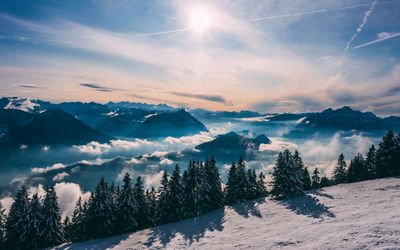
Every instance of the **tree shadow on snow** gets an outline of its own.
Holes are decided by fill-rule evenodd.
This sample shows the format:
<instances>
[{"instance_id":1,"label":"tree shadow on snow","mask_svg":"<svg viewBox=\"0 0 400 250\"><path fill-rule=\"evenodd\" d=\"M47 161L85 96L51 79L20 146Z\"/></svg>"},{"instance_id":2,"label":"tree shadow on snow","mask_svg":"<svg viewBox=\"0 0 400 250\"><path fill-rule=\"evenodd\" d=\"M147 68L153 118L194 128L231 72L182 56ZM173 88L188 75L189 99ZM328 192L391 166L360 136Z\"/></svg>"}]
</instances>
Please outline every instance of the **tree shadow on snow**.
<instances>
[{"instance_id":1,"label":"tree shadow on snow","mask_svg":"<svg viewBox=\"0 0 400 250\"><path fill-rule=\"evenodd\" d=\"M293 211L297 214L305 215L309 217L316 218L322 218L323 216L334 217L336 216L333 213L329 211L329 207L328 207L323 204L321 204L317 198L307 194L301 196L281 201L281 204L285 206L289 209Z\"/></svg>"},{"instance_id":2,"label":"tree shadow on snow","mask_svg":"<svg viewBox=\"0 0 400 250\"><path fill-rule=\"evenodd\" d=\"M88 249L99 250L112 248L118 245L123 241L129 238L129 237L131 233L125 233L127 234L118 235L107 238L98 239L94 239L83 242L73 243L67 243L52 249L63 250L61 249L75 250Z\"/></svg>"},{"instance_id":3,"label":"tree shadow on snow","mask_svg":"<svg viewBox=\"0 0 400 250\"><path fill-rule=\"evenodd\" d=\"M245 218L248 218L250 215L262 218L262 216L258 207L258 205L263 203L265 202L265 198L261 198L259 199L253 200L239 203L231 205L230 207L238 214Z\"/></svg>"},{"instance_id":4,"label":"tree shadow on snow","mask_svg":"<svg viewBox=\"0 0 400 250\"><path fill-rule=\"evenodd\" d=\"M180 235L187 241L191 244L196 241L197 242L202 238L207 231L223 231L223 226L224 208L221 208L201 216L198 218L193 218L184 220L177 223L168 224L160 226L150 229L150 235L147 242L144 243L145 246L152 248L153 244L159 242L165 247L173 238Z\"/></svg>"},{"instance_id":5,"label":"tree shadow on snow","mask_svg":"<svg viewBox=\"0 0 400 250\"><path fill-rule=\"evenodd\" d=\"M321 192L321 191L320 189L316 189L316 190L309 191L309 193L314 194L318 196L321 196L326 197L330 199L333 199L333 196L326 193Z\"/></svg>"}]
</instances>

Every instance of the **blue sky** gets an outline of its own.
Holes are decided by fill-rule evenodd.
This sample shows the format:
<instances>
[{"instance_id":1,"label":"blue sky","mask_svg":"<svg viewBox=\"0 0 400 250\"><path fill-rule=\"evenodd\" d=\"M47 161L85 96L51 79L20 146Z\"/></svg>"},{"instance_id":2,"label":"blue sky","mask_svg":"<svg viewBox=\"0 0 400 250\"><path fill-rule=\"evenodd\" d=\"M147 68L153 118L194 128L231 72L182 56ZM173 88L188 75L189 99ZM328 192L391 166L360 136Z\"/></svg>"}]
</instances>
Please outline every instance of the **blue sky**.
<instances>
[{"instance_id":1,"label":"blue sky","mask_svg":"<svg viewBox=\"0 0 400 250\"><path fill-rule=\"evenodd\" d=\"M400 4L400 0L336 0L314 1L310 0L238 1L137 1L133 0L61 1L12 1L2 0L0 4L0 92L5 96L16 96L38 98L54 101L134 101L154 103L166 103L177 106L200 107L215 110L234 110L249 109L264 112L299 112L348 105L363 110L371 110L381 115L400 114Z\"/></svg>"}]
</instances>

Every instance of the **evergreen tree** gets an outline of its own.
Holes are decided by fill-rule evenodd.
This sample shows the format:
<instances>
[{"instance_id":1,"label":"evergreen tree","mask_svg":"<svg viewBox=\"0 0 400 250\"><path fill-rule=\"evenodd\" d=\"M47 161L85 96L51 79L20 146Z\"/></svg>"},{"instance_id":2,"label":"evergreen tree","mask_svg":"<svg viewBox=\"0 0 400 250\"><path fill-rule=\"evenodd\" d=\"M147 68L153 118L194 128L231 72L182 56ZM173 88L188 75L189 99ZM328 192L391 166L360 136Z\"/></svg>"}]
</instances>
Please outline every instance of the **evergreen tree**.
<instances>
[{"instance_id":1,"label":"evergreen tree","mask_svg":"<svg viewBox=\"0 0 400 250\"><path fill-rule=\"evenodd\" d=\"M396 155L398 150L398 141L395 137L393 131L389 130L387 134L383 137L381 142L379 143L379 147L376 153L376 173L378 178L393 176L399 174L400 165L397 165L396 159Z\"/></svg>"},{"instance_id":2,"label":"evergreen tree","mask_svg":"<svg viewBox=\"0 0 400 250\"><path fill-rule=\"evenodd\" d=\"M118 231L122 233L134 231L138 226L138 224L134 216L137 211L137 203L135 199L134 194L132 187L132 179L128 171L123 178L123 184L122 188L118 197L117 210L117 223Z\"/></svg>"},{"instance_id":3,"label":"evergreen tree","mask_svg":"<svg viewBox=\"0 0 400 250\"><path fill-rule=\"evenodd\" d=\"M272 194L279 198L291 197L299 195L303 193L303 189L304 183L302 182L303 172L297 164L289 150L286 149L283 153L281 151L278 155L275 166L272 173L273 183Z\"/></svg>"},{"instance_id":4,"label":"evergreen tree","mask_svg":"<svg viewBox=\"0 0 400 250\"><path fill-rule=\"evenodd\" d=\"M311 188L311 179L309 171L307 167L304 167L302 175L302 180L304 185L303 188L305 190L310 190Z\"/></svg>"},{"instance_id":5,"label":"evergreen tree","mask_svg":"<svg viewBox=\"0 0 400 250\"><path fill-rule=\"evenodd\" d=\"M13 203L10 209L7 220L6 225L6 244L7 248L12 249L22 249L25 247L22 240L20 236L25 232L27 223L28 225L27 216L27 210L29 203L29 198L26 189L23 185L20 190L18 190Z\"/></svg>"},{"instance_id":6,"label":"evergreen tree","mask_svg":"<svg viewBox=\"0 0 400 250\"><path fill-rule=\"evenodd\" d=\"M167 199L169 204L168 208L168 212L170 215L171 221L178 221L182 219L183 215L183 189L182 178L180 172L180 168L177 163L174 170L172 173L171 178L169 182L169 191Z\"/></svg>"},{"instance_id":7,"label":"evergreen tree","mask_svg":"<svg viewBox=\"0 0 400 250\"><path fill-rule=\"evenodd\" d=\"M247 200L251 200L256 198L258 197L257 188L257 177L255 171L255 170L248 169L247 174L247 181L248 179L247 187L246 198Z\"/></svg>"},{"instance_id":8,"label":"evergreen tree","mask_svg":"<svg viewBox=\"0 0 400 250\"><path fill-rule=\"evenodd\" d=\"M247 196L247 190L249 186L248 183L247 168L242 156L241 156L238 162L236 171L237 191L236 189L237 195L237 201L242 201L246 200Z\"/></svg>"},{"instance_id":9,"label":"evergreen tree","mask_svg":"<svg viewBox=\"0 0 400 250\"><path fill-rule=\"evenodd\" d=\"M365 163L368 174L368 179L372 179L376 178L376 150L373 144L371 146L367 154L367 156L365 160Z\"/></svg>"},{"instance_id":10,"label":"evergreen tree","mask_svg":"<svg viewBox=\"0 0 400 250\"><path fill-rule=\"evenodd\" d=\"M148 206L144 192L144 189L143 182L140 176L139 176L136 181L133 191L135 200L137 205L137 209L135 214L134 215L135 219L138 224L138 228L140 229L148 227L150 223L149 218L149 210Z\"/></svg>"},{"instance_id":11,"label":"evergreen tree","mask_svg":"<svg viewBox=\"0 0 400 250\"><path fill-rule=\"evenodd\" d=\"M42 234L41 236L42 231L42 227L44 219L42 212L42 209L38 194L34 194L30 202L27 207L26 216L26 221L25 230L21 232L20 239L20 243L27 249L36 249L42 246L40 245Z\"/></svg>"},{"instance_id":12,"label":"evergreen tree","mask_svg":"<svg viewBox=\"0 0 400 250\"><path fill-rule=\"evenodd\" d=\"M83 198L79 197L77 202L76 202L71 224L71 229L70 233L71 241L82 241L88 238L87 225L87 216L85 212L85 207L83 203L82 205L82 199Z\"/></svg>"},{"instance_id":13,"label":"evergreen tree","mask_svg":"<svg viewBox=\"0 0 400 250\"><path fill-rule=\"evenodd\" d=\"M332 182L328 177L324 176L321 178L320 185L320 187L327 187L332 185Z\"/></svg>"},{"instance_id":14,"label":"evergreen tree","mask_svg":"<svg viewBox=\"0 0 400 250\"><path fill-rule=\"evenodd\" d=\"M367 170L363 156L359 153L358 153L351 162L348 169L347 178L349 182L356 182L365 180L368 178L368 174Z\"/></svg>"},{"instance_id":15,"label":"evergreen tree","mask_svg":"<svg viewBox=\"0 0 400 250\"><path fill-rule=\"evenodd\" d=\"M62 223L62 226L64 235L64 239L67 243L68 242L72 241L72 224L70 219L69 216L66 216Z\"/></svg>"},{"instance_id":16,"label":"evergreen tree","mask_svg":"<svg viewBox=\"0 0 400 250\"><path fill-rule=\"evenodd\" d=\"M257 196L260 197L264 197L268 194L265 183L265 174L264 176L263 172L260 172L257 182Z\"/></svg>"},{"instance_id":17,"label":"evergreen tree","mask_svg":"<svg viewBox=\"0 0 400 250\"><path fill-rule=\"evenodd\" d=\"M41 238L43 243L41 247L48 247L58 245L64 241L62 231L61 218L59 214L59 207L57 203L57 196L54 187L47 187L46 192L43 203L43 215L44 219L42 225L42 233Z\"/></svg>"},{"instance_id":18,"label":"evergreen tree","mask_svg":"<svg viewBox=\"0 0 400 250\"><path fill-rule=\"evenodd\" d=\"M5 242L6 224L6 220L5 209L4 209L2 204L0 200L0 250L6 249L5 248Z\"/></svg>"},{"instance_id":19,"label":"evergreen tree","mask_svg":"<svg viewBox=\"0 0 400 250\"><path fill-rule=\"evenodd\" d=\"M115 220L112 207L112 194L108 186L103 177L98 184L95 191L92 195L89 206L88 231L91 237L96 238L100 238L110 236L113 232L115 225Z\"/></svg>"},{"instance_id":20,"label":"evergreen tree","mask_svg":"<svg viewBox=\"0 0 400 250\"><path fill-rule=\"evenodd\" d=\"M228 175L228 180L225 189L225 199L227 204L232 204L237 202L238 201L237 194L237 176L236 172L237 168L235 162L233 162L230 168Z\"/></svg>"},{"instance_id":21,"label":"evergreen tree","mask_svg":"<svg viewBox=\"0 0 400 250\"><path fill-rule=\"evenodd\" d=\"M316 189L320 187L320 180L318 168L315 168L313 172L313 174L311 178L311 185L312 189Z\"/></svg>"},{"instance_id":22,"label":"evergreen tree","mask_svg":"<svg viewBox=\"0 0 400 250\"><path fill-rule=\"evenodd\" d=\"M148 205L149 211L149 216L150 222L149 220L150 226L154 226L156 225L155 216L156 213L155 212L157 204L157 201L156 192L154 188L155 187L152 187L150 192L147 188L146 193L146 200Z\"/></svg>"},{"instance_id":23,"label":"evergreen tree","mask_svg":"<svg viewBox=\"0 0 400 250\"><path fill-rule=\"evenodd\" d=\"M168 204L169 186L169 176L167 171L165 170L162 177L161 181L161 185L159 189L159 195L155 212L156 213L155 217L158 225L165 224L170 222L170 218L168 213L168 209L169 203Z\"/></svg>"},{"instance_id":24,"label":"evergreen tree","mask_svg":"<svg viewBox=\"0 0 400 250\"><path fill-rule=\"evenodd\" d=\"M208 185L208 189L206 190L208 199L207 207L208 211L210 211L224 206L224 196L221 183L222 184L219 173L214 156L212 156L210 160L211 161L206 160L205 171L205 176L206 180L205 181Z\"/></svg>"},{"instance_id":25,"label":"evergreen tree","mask_svg":"<svg viewBox=\"0 0 400 250\"><path fill-rule=\"evenodd\" d=\"M346 162L345 162L343 153L342 152L339 156L337 164L334 170L334 174L333 178L336 184L337 183L342 183L346 181L347 177Z\"/></svg>"}]
</instances>

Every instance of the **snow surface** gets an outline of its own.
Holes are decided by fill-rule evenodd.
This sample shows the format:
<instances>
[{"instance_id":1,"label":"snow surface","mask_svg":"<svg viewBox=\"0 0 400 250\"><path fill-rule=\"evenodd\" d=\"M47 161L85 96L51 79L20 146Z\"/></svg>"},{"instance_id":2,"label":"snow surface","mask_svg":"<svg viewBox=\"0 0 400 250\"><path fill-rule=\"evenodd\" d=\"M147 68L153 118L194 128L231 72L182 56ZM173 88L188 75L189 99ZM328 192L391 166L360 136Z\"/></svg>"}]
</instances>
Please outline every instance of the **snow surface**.
<instances>
[{"instance_id":1,"label":"snow surface","mask_svg":"<svg viewBox=\"0 0 400 250\"><path fill-rule=\"evenodd\" d=\"M400 249L400 177L375 180L349 184L343 184L309 192L303 196L282 201L277 201L269 199L260 199L243 203L217 210L196 219L190 219L145 230L134 233L73 244L65 244L55 249L203 249L307 249Z\"/></svg>"}]
</instances>

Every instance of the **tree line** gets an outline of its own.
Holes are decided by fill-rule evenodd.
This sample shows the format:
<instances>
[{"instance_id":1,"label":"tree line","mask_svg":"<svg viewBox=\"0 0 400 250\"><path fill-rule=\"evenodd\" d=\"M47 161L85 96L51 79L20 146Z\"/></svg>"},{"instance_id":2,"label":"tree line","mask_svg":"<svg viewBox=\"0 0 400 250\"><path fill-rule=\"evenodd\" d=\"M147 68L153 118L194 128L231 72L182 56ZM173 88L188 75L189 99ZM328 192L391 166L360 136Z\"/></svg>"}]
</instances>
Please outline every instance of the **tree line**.
<instances>
[{"instance_id":1,"label":"tree line","mask_svg":"<svg viewBox=\"0 0 400 250\"><path fill-rule=\"evenodd\" d=\"M30 198L26 189L23 185L16 195L7 217L0 202L0 249L32 249L49 247L57 245L63 242L73 242L82 241L92 238L100 238L122 233L130 232L198 216L227 205L270 195L277 199L292 197L303 194L307 190L328 186L340 183L361 181L371 179L400 175L400 133L397 137L390 130L382 139L377 150L372 145L365 157L360 153L355 156L347 167L344 155L340 154L332 179L320 176L319 169L315 168L311 175L304 163L298 151L293 152L286 150L278 154L272 173L271 191L267 192L265 177L261 171L257 177L255 170L248 169L242 156L237 163L233 162L229 170L227 183L223 186L214 157L204 162L192 160L188 163L188 168L181 173L180 166L176 165L171 175L165 170L162 176L160 186L157 191L153 188L145 190L142 178L139 176L133 185L131 175L127 172L122 181L122 186L113 184L109 185L102 177L88 201L78 200L71 218L67 217L61 222L56 194L53 187L46 187L46 192L43 198L35 194Z\"/></svg>"},{"instance_id":2,"label":"tree line","mask_svg":"<svg viewBox=\"0 0 400 250\"><path fill-rule=\"evenodd\" d=\"M0 202L0 245L5 249L34 249L54 246L66 242L75 242L82 241L92 238L101 238L118 234L137 231L142 229L199 216L224 206L224 205L265 196L267 193L262 172L257 179L255 171L248 169L242 157L238 162L232 164L228 182L224 189L216 163L215 158L211 157L204 162L192 160L188 163L188 168L181 173L180 166L176 165L171 175L165 170L162 176L160 186L157 191L153 188L145 190L142 178L139 176L133 185L131 175L127 172L122 181L122 185L108 184L102 177L88 201L84 201L79 197L71 218L67 217L61 222L56 194L53 187L46 187L46 194L42 200L36 193L30 198L24 186L18 191L7 218Z\"/></svg>"}]
</instances>

